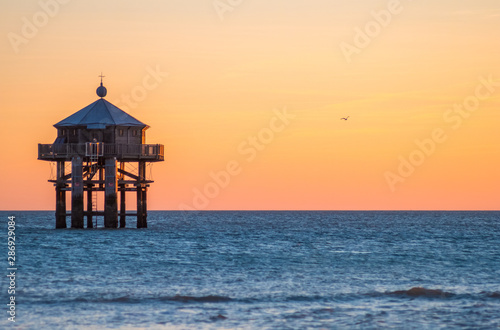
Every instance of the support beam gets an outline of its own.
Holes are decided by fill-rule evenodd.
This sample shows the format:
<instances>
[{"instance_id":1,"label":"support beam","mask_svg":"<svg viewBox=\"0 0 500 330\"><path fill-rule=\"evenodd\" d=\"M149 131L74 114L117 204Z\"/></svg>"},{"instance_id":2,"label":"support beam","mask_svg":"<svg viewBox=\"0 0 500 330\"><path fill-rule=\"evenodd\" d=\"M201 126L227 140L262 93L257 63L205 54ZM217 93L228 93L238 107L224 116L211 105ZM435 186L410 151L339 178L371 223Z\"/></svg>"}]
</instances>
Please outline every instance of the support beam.
<instances>
[{"instance_id":1,"label":"support beam","mask_svg":"<svg viewBox=\"0 0 500 330\"><path fill-rule=\"evenodd\" d=\"M138 170L137 193L137 228L147 228L147 220L145 215L147 211L144 199L145 195L143 191L145 188L145 183L142 182L145 181L145 168L146 170L145 162L138 162Z\"/></svg>"},{"instance_id":2,"label":"support beam","mask_svg":"<svg viewBox=\"0 0 500 330\"><path fill-rule=\"evenodd\" d=\"M64 183L65 171L65 161L57 161L56 194L56 215L55 213L56 221L56 229L67 228L66 219L66 191L62 189L66 187L66 184Z\"/></svg>"},{"instance_id":3,"label":"support beam","mask_svg":"<svg viewBox=\"0 0 500 330\"><path fill-rule=\"evenodd\" d=\"M126 226L126 190L125 185L120 185L120 228L125 228Z\"/></svg>"},{"instance_id":4,"label":"support beam","mask_svg":"<svg viewBox=\"0 0 500 330\"><path fill-rule=\"evenodd\" d=\"M134 180L139 180L139 176L137 176L124 170L124 169L120 168L118 171L121 175L123 180L125 175L126 176L133 179ZM124 164L123 162L122 164Z\"/></svg>"},{"instance_id":5,"label":"support beam","mask_svg":"<svg viewBox=\"0 0 500 330\"><path fill-rule=\"evenodd\" d=\"M100 189L104 189L104 172L104 166L99 162L97 163L101 165L101 166L98 167L99 175L99 187Z\"/></svg>"},{"instance_id":6,"label":"support beam","mask_svg":"<svg viewBox=\"0 0 500 330\"><path fill-rule=\"evenodd\" d=\"M143 201L142 186L138 185L140 186L137 186L137 228L143 228Z\"/></svg>"},{"instance_id":7,"label":"support beam","mask_svg":"<svg viewBox=\"0 0 500 330\"><path fill-rule=\"evenodd\" d=\"M125 162L119 162L118 174L117 177L118 175L118 180L120 181L124 180L124 176L123 172L126 172L124 171L125 169Z\"/></svg>"},{"instance_id":8,"label":"support beam","mask_svg":"<svg viewBox=\"0 0 500 330\"><path fill-rule=\"evenodd\" d=\"M143 205L143 211L142 228L147 228L147 187L146 185L143 189L142 193Z\"/></svg>"},{"instance_id":9,"label":"support beam","mask_svg":"<svg viewBox=\"0 0 500 330\"><path fill-rule=\"evenodd\" d=\"M87 187L87 228L93 228L93 201L92 197L93 191L93 184L88 184ZM98 193L96 192L95 192L96 194Z\"/></svg>"},{"instance_id":10,"label":"support beam","mask_svg":"<svg viewBox=\"0 0 500 330\"><path fill-rule=\"evenodd\" d=\"M105 158L105 205L104 224L105 228L118 228L118 220L117 197L117 163L116 158Z\"/></svg>"},{"instance_id":11,"label":"support beam","mask_svg":"<svg viewBox=\"0 0 500 330\"><path fill-rule=\"evenodd\" d=\"M83 202L83 192L84 188L83 181L83 160L81 156L76 156L72 158L72 199L71 222L71 228L84 228L83 215L84 211Z\"/></svg>"}]
</instances>

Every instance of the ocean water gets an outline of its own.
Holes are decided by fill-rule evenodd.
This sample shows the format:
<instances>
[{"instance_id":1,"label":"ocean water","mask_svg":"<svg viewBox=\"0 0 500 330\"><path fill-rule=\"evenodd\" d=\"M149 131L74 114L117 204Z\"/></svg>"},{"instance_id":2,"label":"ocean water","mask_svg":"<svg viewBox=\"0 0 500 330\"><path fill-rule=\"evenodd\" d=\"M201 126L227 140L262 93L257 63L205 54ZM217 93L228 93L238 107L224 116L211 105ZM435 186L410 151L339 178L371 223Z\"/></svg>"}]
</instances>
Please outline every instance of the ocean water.
<instances>
[{"instance_id":1,"label":"ocean water","mask_svg":"<svg viewBox=\"0 0 500 330\"><path fill-rule=\"evenodd\" d=\"M207 212L191 213L150 211L148 221L149 229L125 229L55 230L53 212L1 212L4 243L3 271L7 276L7 216L16 216L16 323L8 321L7 277L3 275L1 284L2 310L0 328L9 329L299 329L366 329L389 328L420 329L500 329L500 212ZM136 222L129 218L128 225L133 227Z\"/></svg>"}]
</instances>

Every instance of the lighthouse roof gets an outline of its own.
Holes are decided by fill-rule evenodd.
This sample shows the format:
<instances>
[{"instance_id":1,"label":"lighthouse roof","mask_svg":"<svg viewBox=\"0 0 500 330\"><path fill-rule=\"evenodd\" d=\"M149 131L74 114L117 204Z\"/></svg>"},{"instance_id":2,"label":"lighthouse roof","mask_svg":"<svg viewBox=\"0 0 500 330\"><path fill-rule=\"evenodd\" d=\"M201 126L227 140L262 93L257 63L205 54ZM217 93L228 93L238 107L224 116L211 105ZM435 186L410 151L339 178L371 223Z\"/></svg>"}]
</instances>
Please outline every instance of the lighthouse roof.
<instances>
[{"instance_id":1,"label":"lighthouse roof","mask_svg":"<svg viewBox=\"0 0 500 330\"><path fill-rule=\"evenodd\" d=\"M110 126L130 126L134 127L147 128L148 126L133 117L106 100L101 98L59 122L53 126L57 128L79 126L85 126L89 129L104 129Z\"/></svg>"}]
</instances>

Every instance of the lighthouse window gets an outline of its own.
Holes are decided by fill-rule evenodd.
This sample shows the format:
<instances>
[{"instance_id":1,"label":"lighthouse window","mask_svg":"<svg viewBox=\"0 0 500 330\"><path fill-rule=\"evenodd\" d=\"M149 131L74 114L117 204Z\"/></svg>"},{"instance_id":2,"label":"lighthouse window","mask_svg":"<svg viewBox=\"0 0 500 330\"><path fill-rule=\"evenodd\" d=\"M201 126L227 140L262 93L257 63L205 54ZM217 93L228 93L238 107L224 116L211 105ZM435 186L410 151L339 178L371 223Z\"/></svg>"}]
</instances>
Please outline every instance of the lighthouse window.
<instances>
[{"instance_id":1,"label":"lighthouse window","mask_svg":"<svg viewBox=\"0 0 500 330\"><path fill-rule=\"evenodd\" d=\"M64 130L61 130L61 134L62 136L66 136L66 130L62 129Z\"/></svg>"},{"instance_id":2,"label":"lighthouse window","mask_svg":"<svg viewBox=\"0 0 500 330\"><path fill-rule=\"evenodd\" d=\"M123 132L124 134L123 130L124 129L119 129L119 136L123 136Z\"/></svg>"},{"instance_id":3,"label":"lighthouse window","mask_svg":"<svg viewBox=\"0 0 500 330\"><path fill-rule=\"evenodd\" d=\"M77 129L73 129L72 132L73 136L76 136L77 132Z\"/></svg>"},{"instance_id":4,"label":"lighthouse window","mask_svg":"<svg viewBox=\"0 0 500 330\"><path fill-rule=\"evenodd\" d=\"M138 132L137 130L133 130L133 136L137 136Z\"/></svg>"}]
</instances>

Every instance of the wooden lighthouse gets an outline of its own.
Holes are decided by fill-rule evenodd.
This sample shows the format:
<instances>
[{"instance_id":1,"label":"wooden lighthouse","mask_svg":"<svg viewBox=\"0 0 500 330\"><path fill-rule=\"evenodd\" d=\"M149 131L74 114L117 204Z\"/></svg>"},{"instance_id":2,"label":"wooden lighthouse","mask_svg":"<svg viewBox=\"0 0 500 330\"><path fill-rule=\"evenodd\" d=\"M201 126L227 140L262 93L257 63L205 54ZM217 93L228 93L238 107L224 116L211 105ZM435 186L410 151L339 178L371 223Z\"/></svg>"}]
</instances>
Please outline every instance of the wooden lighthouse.
<instances>
[{"instance_id":1,"label":"wooden lighthouse","mask_svg":"<svg viewBox=\"0 0 500 330\"><path fill-rule=\"evenodd\" d=\"M147 228L147 189L153 181L146 179L146 164L164 160L164 147L160 144L146 144L146 131L149 127L104 99L108 92L101 82L96 93L101 98L54 125L57 130L57 137L53 144L38 144L38 160L56 162L56 178L48 181L54 183L56 194L56 228L67 228L66 217L71 216L71 228L84 228L84 217L86 217L87 228L97 227L97 216L104 217L104 228L126 227L126 217L137 216L137 228ZM136 213L126 212L126 192L135 192L137 204ZM104 192L104 205L102 211L97 208L97 192ZM71 212L67 210L66 192L71 193Z\"/></svg>"}]
</instances>

